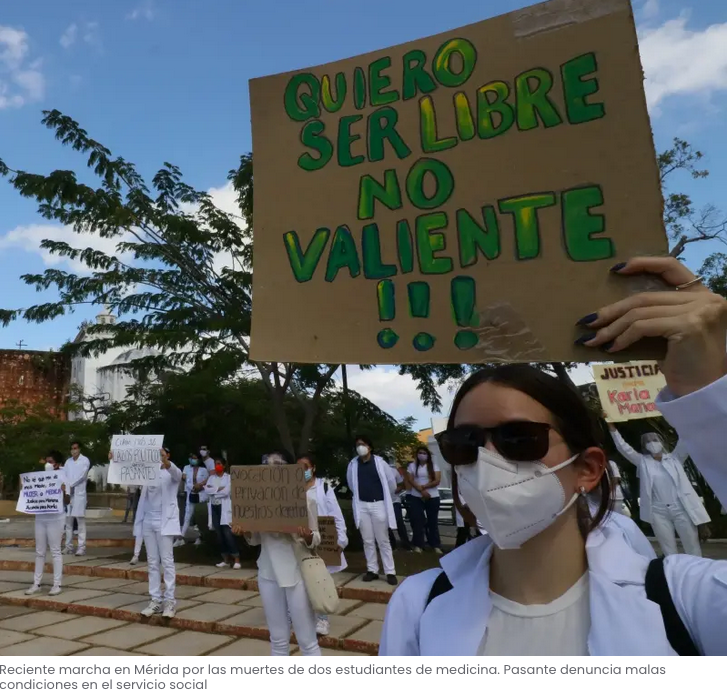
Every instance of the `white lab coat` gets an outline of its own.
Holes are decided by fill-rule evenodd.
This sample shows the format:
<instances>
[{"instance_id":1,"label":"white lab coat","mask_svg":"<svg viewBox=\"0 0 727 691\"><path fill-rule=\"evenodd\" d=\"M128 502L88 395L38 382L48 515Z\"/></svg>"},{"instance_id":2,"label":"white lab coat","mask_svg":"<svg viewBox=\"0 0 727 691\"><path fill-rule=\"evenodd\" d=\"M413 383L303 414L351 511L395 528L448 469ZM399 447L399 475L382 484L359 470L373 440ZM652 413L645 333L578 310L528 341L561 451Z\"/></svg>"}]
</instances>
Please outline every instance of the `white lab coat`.
<instances>
[{"instance_id":1,"label":"white lab coat","mask_svg":"<svg viewBox=\"0 0 727 691\"><path fill-rule=\"evenodd\" d=\"M343 551L348 545L346 525L342 512L334 491L329 485L327 493L325 490L325 481L322 479L316 479L315 483L316 497L318 516L330 516L334 518L337 534L337 541L340 548L341 546L341 566L328 566L327 568L330 573L335 573L343 570L348 567Z\"/></svg>"},{"instance_id":2,"label":"white lab coat","mask_svg":"<svg viewBox=\"0 0 727 691\"><path fill-rule=\"evenodd\" d=\"M612 525L622 531L625 540L635 551L650 560L654 560L657 556L653 547L646 536L636 523L630 518L614 511L609 514L604 520L604 524ZM599 508L597 502L589 500L589 508L592 515L596 514Z\"/></svg>"},{"instance_id":3,"label":"white lab coat","mask_svg":"<svg viewBox=\"0 0 727 691\"><path fill-rule=\"evenodd\" d=\"M182 477L182 471L172 462L169 469L162 469L160 473L160 479L162 498L161 525L161 536L179 536L180 532L179 506L177 500L177 490ZM148 493L148 486L144 485L142 489L138 505L133 531L134 537L143 536L143 525Z\"/></svg>"},{"instance_id":4,"label":"white lab coat","mask_svg":"<svg viewBox=\"0 0 727 691\"><path fill-rule=\"evenodd\" d=\"M388 464L380 457L374 455L373 460L376 464L378 475L380 479L383 490L384 501L388 522L389 528L393 530L397 529L392 497L395 493L397 484L391 472L390 474ZM360 503L358 491L358 464L359 460L358 457L350 461L347 471L347 483L353 494L353 507L354 521L357 528L360 528L360 520L359 511Z\"/></svg>"},{"instance_id":5,"label":"white lab coat","mask_svg":"<svg viewBox=\"0 0 727 691\"><path fill-rule=\"evenodd\" d=\"M82 454L78 459L74 461L72 457L66 460L64 467L66 478L66 487L67 491L71 496L71 502L67 508L67 515L78 518L84 518L87 504L87 485L88 475L90 468L90 460Z\"/></svg>"},{"instance_id":6,"label":"white lab coat","mask_svg":"<svg viewBox=\"0 0 727 691\"><path fill-rule=\"evenodd\" d=\"M232 526L232 510L230 493L231 489L231 481L229 473L225 473L220 478L216 473L209 477L206 487L206 496L208 500L208 528L213 531L212 510L212 499L220 499L221 511L220 525Z\"/></svg>"},{"instance_id":7,"label":"white lab coat","mask_svg":"<svg viewBox=\"0 0 727 691\"><path fill-rule=\"evenodd\" d=\"M688 478L682 466L689 456L688 452L680 437L680 442L671 453L664 453L661 462L675 484L677 494L685 511L694 525L698 525L710 522L710 518L702 502ZM646 522L652 524L652 506L653 478L650 471L650 464L646 456L636 451L628 445L618 431L612 430L611 435L618 450L624 457L637 467L640 486L640 518Z\"/></svg>"},{"instance_id":8,"label":"white lab coat","mask_svg":"<svg viewBox=\"0 0 727 691\"><path fill-rule=\"evenodd\" d=\"M187 494L187 503L189 503L189 496L195 483L193 481L195 467L197 470L196 484L202 484L204 485L210 476L210 474L204 466L198 466L186 465L183 471L183 476L185 484L185 490ZM199 492L199 502L201 503L206 502L208 498L203 488L203 490Z\"/></svg>"},{"instance_id":9,"label":"white lab coat","mask_svg":"<svg viewBox=\"0 0 727 691\"><path fill-rule=\"evenodd\" d=\"M460 547L439 560L454 588L433 600L425 610L426 601L440 569L432 569L410 577L396 590L388 606L382 634L379 655L414 655L475 656L484 635L492 606L489 591L489 565L492 549L491 538L484 536ZM587 640L590 656L655 656L675 654L667 639L660 607L646 598L644 582L650 558L638 553L628 542L617 518L612 518L588 536L586 545L590 588L591 629ZM702 655L727 655L727 560L712 560L681 554L665 558L665 574L676 609ZM706 388L675 400L668 390L663 390L657 401L661 413L676 430L695 464L722 502L727 502L727 467L722 450L727 448L727 381L727 376Z\"/></svg>"}]
</instances>

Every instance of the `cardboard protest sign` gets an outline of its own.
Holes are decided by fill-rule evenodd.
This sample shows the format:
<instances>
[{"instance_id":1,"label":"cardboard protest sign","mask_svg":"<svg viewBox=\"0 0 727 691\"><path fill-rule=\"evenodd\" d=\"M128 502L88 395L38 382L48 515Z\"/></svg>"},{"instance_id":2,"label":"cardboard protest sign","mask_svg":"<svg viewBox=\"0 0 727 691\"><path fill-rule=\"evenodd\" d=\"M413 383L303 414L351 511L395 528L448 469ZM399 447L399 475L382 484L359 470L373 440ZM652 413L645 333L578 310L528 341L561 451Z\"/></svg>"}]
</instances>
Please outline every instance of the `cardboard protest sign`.
<instances>
[{"instance_id":1,"label":"cardboard protest sign","mask_svg":"<svg viewBox=\"0 0 727 691\"><path fill-rule=\"evenodd\" d=\"M298 527L308 527L308 517L304 471L303 466L296 465L271 465L233 466L230 471L231 479L232 518L233 524L251 532L297 532Z\"/></svg>"},{"instance_id":2,"label":"cardboard protest sign","mask_svg":"<svg viewBox=\"0 0 727 691\"><path fill-rule=\"evenodd\" d=\"M62 485L65 477L63 471L43 471L24 473L20 475L22 486L16 507L17 512L28 514L53 514L62 512L64 506Z\"/></svg>"},{"instance_id":3,"label":"cardboard protest sign","mask_svg":"<svg viewBox=\"0 0 727 691\"><path fill-rule=\"evenodd\" d=\"M338 537L334 517L330 516L318 516L318 523L321 539L321 543L316 549L317 553L322 559L327 566L341 566L341 550L338 544Z\"/></svg>"},{"instance_id":4,"label":"cardboard protest sign","mask_svg":"<svg viewBox=\"0 0 727 691\"><path fill-rule=\"evenodd\" d=\"M159 483L161 463L160 453L164 439L164 435L114 435L112 439L111 450L113 457L110 463L107 482L111 484L134 485L154 485Z\"/></svg>"},{"instance_id":5,"label":"cardboard protest sign","mask_svg":"<svg viewBox=\"0 0 727 691\"><path fill-rule=\"evenodd\" d=\"M609 275L609 267L634 255L667 253L660 186L646 104L634 21L629 0L556 0L435 36L322 66L250 81L255 180L255 259L251 358L266 361L366 363L518 361L588 361L591 352L572 343L579 334L574 324L582 317L636 290L652 289L659 284ZM640 357L656 357L652 344Z\"/></svg>"},{"instance_id":6,"label":"cardboard protest sign","mask_svg":"<svg viewBox=\"0 0 727 691\"><path fill-rule=\"evenodd\" d=\"M602 407L606 416L606 421L614 423L662 415L655 406L656 395L666 386L666 380L660 370L657 362L641 361L617 365L593 365L593 373Z\"/></svg>"}]
</instances>

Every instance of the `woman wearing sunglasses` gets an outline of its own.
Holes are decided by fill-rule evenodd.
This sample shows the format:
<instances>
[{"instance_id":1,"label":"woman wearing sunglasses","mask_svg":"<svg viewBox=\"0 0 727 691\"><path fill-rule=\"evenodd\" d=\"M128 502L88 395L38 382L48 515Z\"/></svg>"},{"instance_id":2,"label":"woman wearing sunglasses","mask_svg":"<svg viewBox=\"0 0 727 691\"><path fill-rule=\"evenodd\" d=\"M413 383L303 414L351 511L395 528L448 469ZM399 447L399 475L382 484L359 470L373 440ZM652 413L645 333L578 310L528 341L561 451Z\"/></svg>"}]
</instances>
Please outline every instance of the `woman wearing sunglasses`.
<instances>
[{"instance_id":1,"label":"woman wearing sunglasses","mask_svg":"<svg viewBox=\"0 0 727 691\"><path fill-rule=\"evenodd\" d=\"M601 427L576 391L527 365L509 365L477 372L462 386L454 400L447 430L437 438L445 460L453 466L453 497L460 493L466 504L461 510L479 520L489 535L465 544L440 560L442 567L408 578L390 599L380 646L380 655L727 655L727 562L680 555L654 561L632 548L616 521L608 520L612 495ZM672 289L633 295L584 318L579 323L590 331L576 342L609 353L619 352L644 337L665 338L668 349L662 367L668 385L659 398L658 407L686 445L695 464L723 503L727 498L727 467L722 450L727 446L727 302L706 289L687 268L672 258L636 259L611 269L618 275L658 274ZM590 512L587 498L600 494L598 511Z\"/></svg>"}]
</instances>

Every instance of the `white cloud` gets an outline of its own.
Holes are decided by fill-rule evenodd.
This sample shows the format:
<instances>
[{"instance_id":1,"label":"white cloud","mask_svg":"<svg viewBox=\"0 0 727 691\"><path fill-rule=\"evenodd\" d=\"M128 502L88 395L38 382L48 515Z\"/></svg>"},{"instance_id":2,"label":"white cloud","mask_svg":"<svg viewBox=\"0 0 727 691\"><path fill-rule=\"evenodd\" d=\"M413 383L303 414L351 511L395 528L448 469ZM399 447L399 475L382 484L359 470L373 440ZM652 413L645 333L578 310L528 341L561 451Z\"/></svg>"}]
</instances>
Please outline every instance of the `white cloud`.
<instances>
[{"instance_id":1,"label":"white cloud","mask_svg":"<svg viewBox=\"0 0 727 691\"><path fill-rule=\"evenodd\" d=\"M653 114L658 114L659 107L666 99L676 96L696 96L708 99L714 94L727 89L727 23L713 24L701 30L688 29L688 15L682 14L679 18L670 20L654 28L643 29L640 34L640 50L646 79L645 86L648 104Z\"/></svg>"},{"instance_id":2,"label":"white cloud","mask_svg":"<svg viewBox=\"0 0 727 691\"><path fill-rule=\"evenodd\" d=\"M78 34L78 28L77 24L73 23L68 26L61 36L59 42L61 46L65 49L69 48L76 42Z\"/></svg>"},{"instance_id":3,"label":"white cloud","mask_svg":"<svg viewBox=\"0 0 727 691\"><path fill-rule=\"evenodd\" d=\"M33 224L18 226L4 235L0 236L0 251L15 249L39 255L46 267L67 268L82 275L91 273L88 267L79 260L73 260L53 254L47 250L40 247L41 240L47 239L69 243L72 248L82 249L90 247L110 255L118 255L116 248L120 238L103 238L93 235L80 235L74 232L70 227L45 224ZM125 255L120 255L120 259L125 259Z\"/></svg>"},{"instance_id":4,"label":"white cloud","mask_svg":"<svg viewBox=\"0 0 727 691\"><path fill-rule=\"evenodd\" d=\"M59 40L60 45L65 49L69 49L79 41L96 48L101 48L101 40L98 22L85 22L81 24L73 23L68 26L61 36Z\"/></svg>"},{"instance_id":5,"label":"white cloud","mask_svg":"<svg viewBox=\"0 0 727 691\"><path fill-rule=\"evenodd\" d=\"M137 7L125 17L129 20L134 21L141 19L144 19L152 22L156 15L154 4L151 0L147 0Z\"/></svg>"},{"instance_id":6,"label":"white cloud","mask_svg":"<svg viewBox=\"0 0 727 691\"><path fill-rule=\"evenodd\" d=\"M42 65L39 59L27 63L30 50L28 34L21 29L0 25L0 110L11 108L19 108L29 103L41 100L45 92L45 79L40 69Z\"/></svg>"},{"instance_id":7,"label":"white cloud","mask_svg":"<svg viewBox=\"0 0 727 691\"><path fill-rule=\"evenodd\" d=\"M660 13L660 9L659 0L647 0L642 8L642 17L646 20L653 19L657 17Z\"/></svg>"}]
</instances>

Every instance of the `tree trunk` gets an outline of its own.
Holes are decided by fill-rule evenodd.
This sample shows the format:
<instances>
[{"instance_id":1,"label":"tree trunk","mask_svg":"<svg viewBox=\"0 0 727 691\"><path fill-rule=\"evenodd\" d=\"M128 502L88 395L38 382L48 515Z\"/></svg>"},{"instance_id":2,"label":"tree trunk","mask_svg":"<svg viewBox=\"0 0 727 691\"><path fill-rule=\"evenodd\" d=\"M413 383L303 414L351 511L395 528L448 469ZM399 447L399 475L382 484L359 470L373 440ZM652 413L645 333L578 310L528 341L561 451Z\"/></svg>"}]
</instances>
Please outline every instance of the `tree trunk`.
<instances>
[{"instance_id":1,"label":"tree trunk","mask_svg":"<svg viewBox=\"0 0 727 691\"><path fill-rule=\"evenodd\" d=\"M558 379L564 384L578 393L578 389L569 375L567 369L563 363L559 362L551 362L550 365Z\"/></svg>"}]
</instances>

